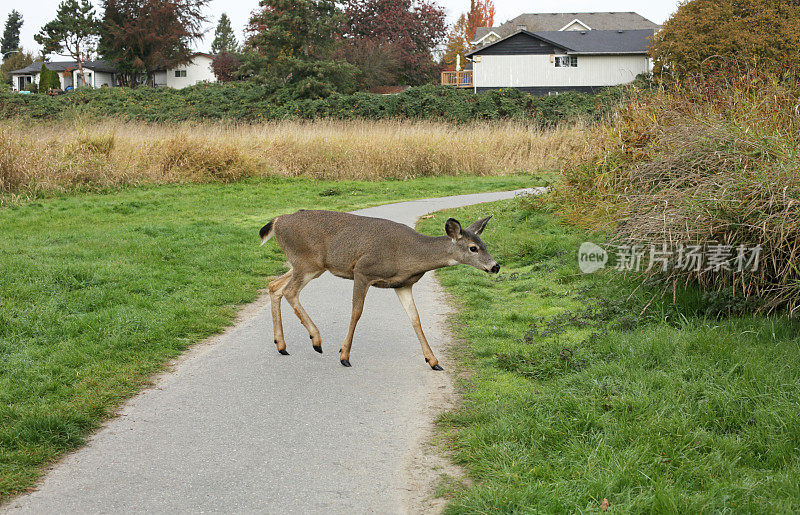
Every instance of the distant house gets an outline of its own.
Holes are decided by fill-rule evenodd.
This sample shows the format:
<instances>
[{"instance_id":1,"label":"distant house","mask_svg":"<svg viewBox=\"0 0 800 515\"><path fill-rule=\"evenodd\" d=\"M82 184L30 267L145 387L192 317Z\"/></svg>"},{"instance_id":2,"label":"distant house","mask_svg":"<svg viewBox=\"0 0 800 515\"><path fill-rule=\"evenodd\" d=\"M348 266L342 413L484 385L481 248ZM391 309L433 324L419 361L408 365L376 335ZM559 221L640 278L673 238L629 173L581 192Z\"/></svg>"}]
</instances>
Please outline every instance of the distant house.
<instances>
[{"instance_id":1,"label":"distant house","mask_svg":"<svg viewBox=\"0 0 800 515\"><path fill-rule=\"evenodd\" d=\"M548 95L573 90L588 92L595 92L602 88L632 82L638 74L650 72L650 61L648 55L649 41L654 33L652 29L634 30L548 31L531 32L522 30L472 51L466 55L473 61L473 87L476 92L504 88L515 88L539 95Z\"/></svg>"},{"instance_id":2,"label":"distant house","mask_svg":"<svg viewBox=\"0 0 800 515\"><path fill-rule=\"evenodd\" d=\"M189 63L169 69L156 71L154 75L154 85L179 89L202 82L216 82L216 78L211 68L212 55L197 52ZM99 88L104 86L113 87L120 85L115 67L112 62L101 60L83 62L84 74L87 87ZM62 89L82 86L77 61L45 63L47 68L58 73ZM12 87L15 91L23 90L31 83L38 84L42 64L41 60L19 70L11 71Z\"/></svg>"},{"instance_id":3,"label":"distant house","mask_svg":"<svg viewBox=\"0 0 800 515\"><path fill-rule=\"evenodd\" d=\"M594 92L601 88L631 82L637 75L651 71L648 53L651 36L659 29L658 25L633 12L545 13L523 14L499 26L478 28L472 50L466 56L472 68L464 71L442 73L442 83L473 88L475 92L505 88L515 88L539 95L555 94L571 90Z\"/></svg>"}]
</instances>

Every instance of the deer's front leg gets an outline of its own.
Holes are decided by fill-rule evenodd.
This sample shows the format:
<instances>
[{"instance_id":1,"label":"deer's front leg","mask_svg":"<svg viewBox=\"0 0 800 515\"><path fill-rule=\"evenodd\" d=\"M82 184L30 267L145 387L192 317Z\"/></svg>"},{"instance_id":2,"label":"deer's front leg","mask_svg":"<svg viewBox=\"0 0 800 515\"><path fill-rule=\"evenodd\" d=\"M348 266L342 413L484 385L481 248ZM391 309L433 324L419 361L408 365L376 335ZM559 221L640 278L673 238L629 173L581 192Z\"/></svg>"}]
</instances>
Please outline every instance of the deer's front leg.
<instances>
[{"instance_id":1,"label":"deer's front leg","mask_svg":"<svg viewBox=\"0 0 800 515\"><path fill-rule=\"evenodd\" d=\"M395 291L409 318L420 342L425 360L430 365L433 370L439 371L443 369L432 351L423 332L418 312L415 305L412 293L412 287L409 286L401 288L396 288Z\"/></svg>"},{"instance_id":2,"label":"deer's front leg","mask_svg":"<svg viewBox=\"0 0 800 515\"><path fill-rule=\"evenodd\" d=\"M347 334L340 351L340 361L343 366L350 367L351 365L349 361L350 351L356 325L363 311L363 307L365 298L369 285L367 281L364 277L356 275L354 278L354 282L351 319Z\"/></svg>"}]
</instances>

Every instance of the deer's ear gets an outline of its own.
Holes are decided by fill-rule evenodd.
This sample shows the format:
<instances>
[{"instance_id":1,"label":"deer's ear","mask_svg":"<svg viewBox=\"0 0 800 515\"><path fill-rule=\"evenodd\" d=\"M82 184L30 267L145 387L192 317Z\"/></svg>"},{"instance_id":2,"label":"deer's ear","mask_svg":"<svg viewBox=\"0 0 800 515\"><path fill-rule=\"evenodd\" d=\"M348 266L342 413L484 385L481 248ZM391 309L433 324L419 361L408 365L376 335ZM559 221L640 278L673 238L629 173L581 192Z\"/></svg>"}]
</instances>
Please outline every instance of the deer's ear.
<instances>
[{"instance_id":1,"label":"deer's ear","mask_svg":"<svg viewBox=\"0 0 800 515\"><path fill-rule=\"evenodd\" d=\"M462 230L460 222L453 218L448 218L445 224L445 229L447 236L454 240L460 239Z\"/></svg>"},{"instance_id":2,"label":"deer's ear","mask_svg":"<svg viewBox=\"0 0 800 515\"><path fill-rule=\"evenodd\" d=\"M477 235L481 234L485 228L488 222L492 218L493 214L487 217L479 220L470 225L467 230Z\"/></svg>"}]
</instances>

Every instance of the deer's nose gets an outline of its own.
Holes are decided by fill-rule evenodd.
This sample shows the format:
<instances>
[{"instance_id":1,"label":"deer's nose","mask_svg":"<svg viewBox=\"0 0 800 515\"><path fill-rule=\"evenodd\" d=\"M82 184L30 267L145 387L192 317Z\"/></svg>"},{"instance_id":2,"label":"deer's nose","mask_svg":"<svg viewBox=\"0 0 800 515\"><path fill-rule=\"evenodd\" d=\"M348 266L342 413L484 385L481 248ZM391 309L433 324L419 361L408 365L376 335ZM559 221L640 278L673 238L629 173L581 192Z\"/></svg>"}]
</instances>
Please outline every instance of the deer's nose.
<instances>
[{"instance_id":1,"label":"deer's nose","mask_svg":"<svg viewBox=\"0 0 800 515\"><path fill-rule=\"evenodd\" d=\"M491 269L491 273L499 273L500 268L499 264L495 264Z\"/></svg>"}]
</instances>

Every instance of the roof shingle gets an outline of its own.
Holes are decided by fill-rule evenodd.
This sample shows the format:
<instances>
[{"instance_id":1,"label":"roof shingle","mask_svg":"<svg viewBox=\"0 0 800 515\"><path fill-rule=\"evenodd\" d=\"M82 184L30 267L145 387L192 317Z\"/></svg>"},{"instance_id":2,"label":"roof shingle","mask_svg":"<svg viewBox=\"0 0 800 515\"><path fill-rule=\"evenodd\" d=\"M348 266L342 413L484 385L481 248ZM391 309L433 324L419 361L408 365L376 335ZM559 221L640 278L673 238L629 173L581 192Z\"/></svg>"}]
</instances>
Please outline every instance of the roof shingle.
<instances>
[{"instance_id":1,"label":"roof shingle","mask_svg":"<svg viewBox=\"0 0 800 515\"><path fill-rule=\"evenodd\" d=\"M502 39L519 31L522 27L529 32L548 31L558 31L577 19L593 30L640 30L645 29L658 30L660 26L634 12L575 12L571 13L530 13L522 14L511 20L495 27L480 27L476 29L475 42L493 31Z\"/></svg>"}]
</instances>

